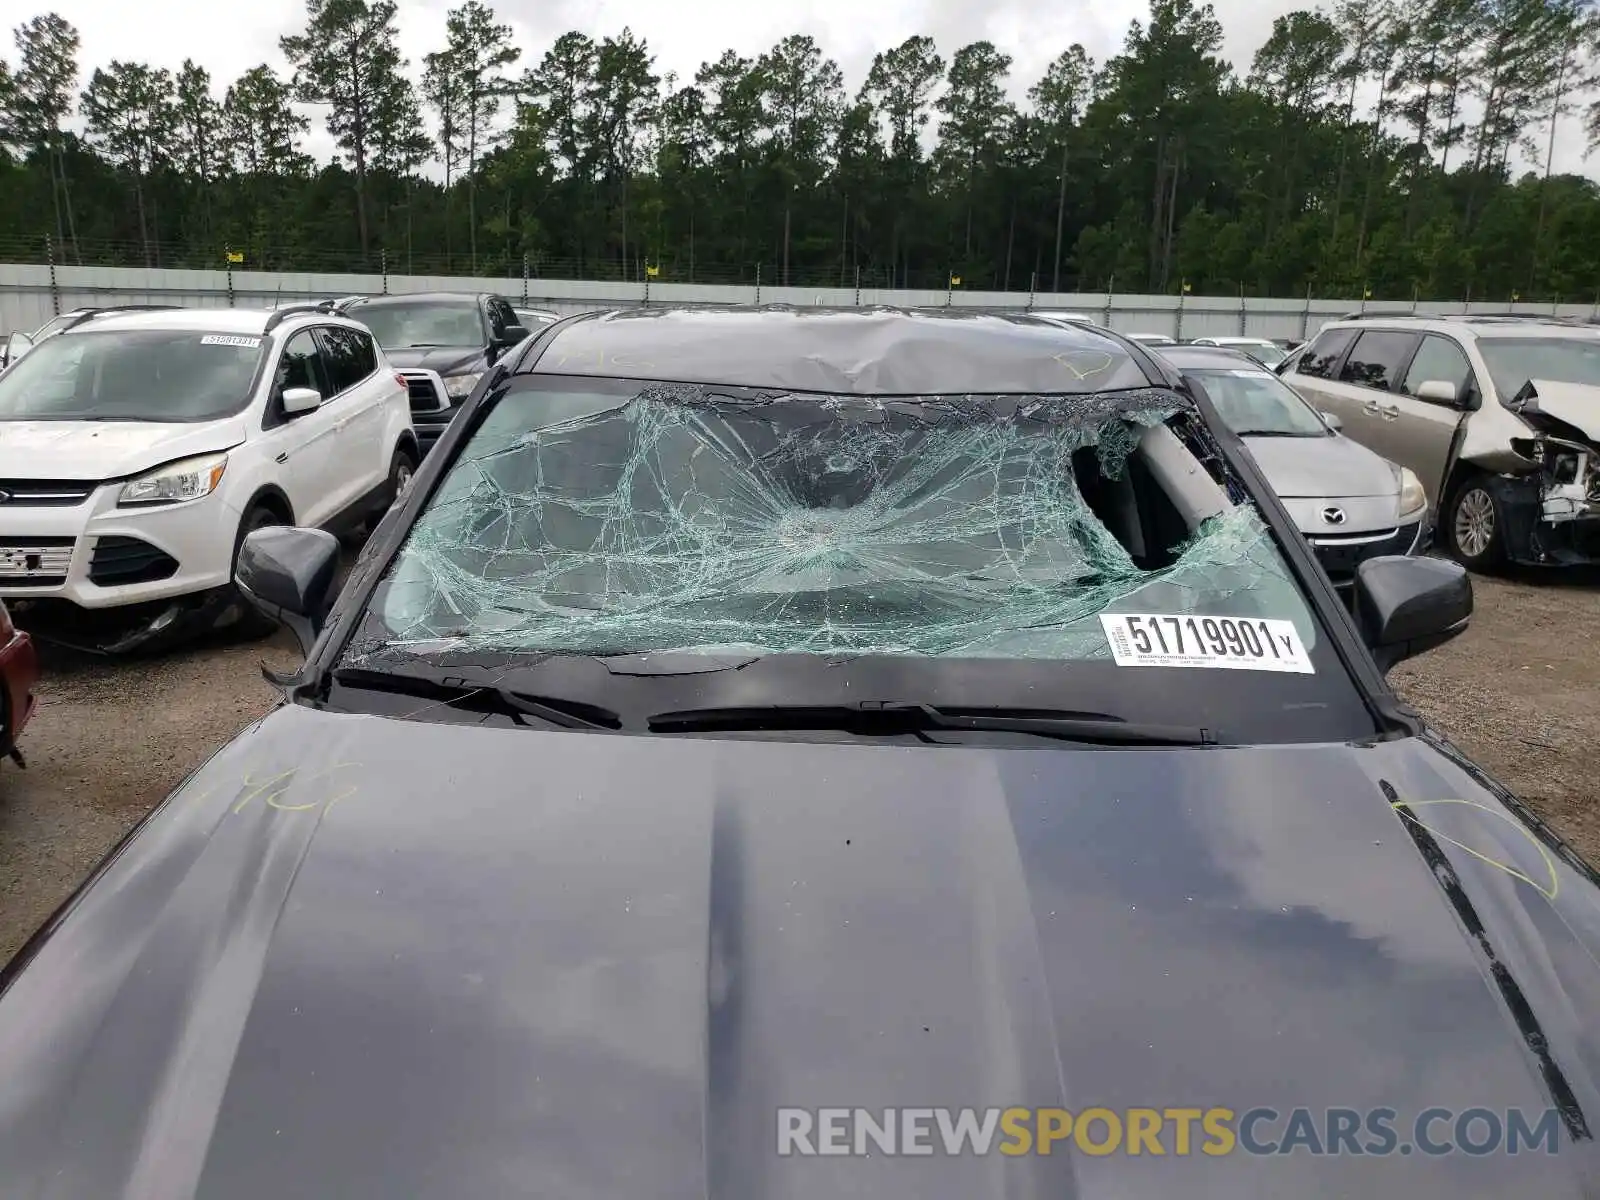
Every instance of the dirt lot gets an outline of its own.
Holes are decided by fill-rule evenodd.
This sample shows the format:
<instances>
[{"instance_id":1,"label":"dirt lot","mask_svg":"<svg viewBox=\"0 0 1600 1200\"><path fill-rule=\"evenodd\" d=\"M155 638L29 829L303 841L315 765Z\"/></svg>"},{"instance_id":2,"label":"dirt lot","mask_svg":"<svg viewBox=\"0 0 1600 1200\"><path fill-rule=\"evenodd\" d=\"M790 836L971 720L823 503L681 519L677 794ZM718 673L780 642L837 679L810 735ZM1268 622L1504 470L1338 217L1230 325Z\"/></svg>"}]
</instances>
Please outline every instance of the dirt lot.
<instances>
[{"instance_id":1,"label":"dirt lot","mask_svg":"<svg viewBox=\"0 0 1600 1200\"><path fill-rule=\"evenodd\" d=\"M275 694L260 676L259 664L290 667L297 656L290 636L282 632L266 643L200 648L144 664L113 664L55 653L47 656L41 708L25 738L29 770L0 765L0 962L11 954L127 829L208 753L271 705ZM1460 640L1396 670L1392 679L1411 700L1472 756L1524 797L1591 860L1600 864L1600 797L1593 782L1600 757L1600 574L1581 579L1475 580L1477 605L1473 626Z\"/></svg>"}]
</instances>

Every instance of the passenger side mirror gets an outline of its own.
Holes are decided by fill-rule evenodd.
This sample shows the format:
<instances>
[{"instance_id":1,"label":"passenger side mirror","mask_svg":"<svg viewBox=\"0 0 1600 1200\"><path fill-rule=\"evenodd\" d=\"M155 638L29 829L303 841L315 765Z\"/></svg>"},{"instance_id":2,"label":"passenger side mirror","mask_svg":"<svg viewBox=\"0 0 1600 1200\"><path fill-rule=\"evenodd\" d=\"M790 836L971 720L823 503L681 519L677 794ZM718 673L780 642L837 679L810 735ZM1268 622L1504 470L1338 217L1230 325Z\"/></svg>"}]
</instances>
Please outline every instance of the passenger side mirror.
<instances>
[{"instance_id":1,"label":"passenger side mirror","mask_svg":"<svg viewBox=\"0 0 1600 1200\"><path fill-rule=\"evenodd\" d=\"M1464 632L1474 607L1470 576L1460 563L1427 557L1379 556L1361 563L1356 574L1355 615L1364 640L1382 671L1386 672L1401 661L1431 650Z\"/></svg>"},{"instance_id":2,"label":"passenger side mirror","mask_svg":"<svg viewBox=\"0 0 1600 1200\"><path fill-rule=\"evenodd\" d=\"M1342 420L1334 413L1327 411L1322 411L1320 414L1325 424L1331 429L1337 432L1342 430Z\"/></svg>"},{"instance_id":3,"label":"passenger side mirror","mask_svg":"<svg viewBox=\"0 0 1600 1200\"><path fill-rule=\"evenodd\" d=\"M308 655L323 627L330 608L340 555L339 539L325 530L271 525L248 533L241 547L235 571L235 583L243 597L263 615L293 630L304 654Z\"/></svg>"},{"instance_id":4,"label":"passenger side mirror","mask_svg":"<svg viewBox=\"0 0 1600 1200\"><path fill-rule=\"evenodd\" d=\"M1459 391L1454 383L1444 380L1427 380L1420 384L1416 392L1416 397L1421 400L1454 407L1459 398Z\"/></svg>"},{"instance_id":5,"label":"passenger side mirror","mask_svg":"<svg viewBox=\"0 0 1600 1200\"><path fill-rule=\"evenodd\" d=\"M33 345L32 340L27 334L20 332L12 332L0 341L0 369L3 369L22 356L25 351Z\"/></svg>"},{"instance_id":6,"label":"passenger side mirror","mask_svg":"<svg viewBox=\"0 0 1600 1200\"><path fill-rule=\"evenodd\" d=\"M293 416L312 411L320 406L322 398L318 390L302 387L286 388L281 394L282 410L286 416Z\"/></svg>"}]
</instances>

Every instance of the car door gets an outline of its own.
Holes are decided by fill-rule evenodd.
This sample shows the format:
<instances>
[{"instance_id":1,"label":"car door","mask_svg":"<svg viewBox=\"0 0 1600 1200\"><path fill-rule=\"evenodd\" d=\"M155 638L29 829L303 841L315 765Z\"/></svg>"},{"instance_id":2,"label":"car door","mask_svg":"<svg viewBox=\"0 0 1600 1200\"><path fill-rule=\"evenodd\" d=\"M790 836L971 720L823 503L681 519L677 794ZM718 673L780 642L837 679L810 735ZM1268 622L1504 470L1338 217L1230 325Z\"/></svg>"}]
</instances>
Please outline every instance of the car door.
<instances>
[{"instance_id":1,"label":"car door","mask_svg":"<svg viewBox=\"0 0 1600 1200\"><path fill-rule=\"evenodd\" d=\"M307 328L292 334L281 349L264 418L262 438L266 452L276 465L276 480L290 500L297 523L313 526L325 522L337 508L333 498L337 467L334 430L338 417L329 402L333 392L321 346L313 329ZM317 409L291 416L284 414L280 398L288 388L312 388L324 399Z\"/></svg>"},{"instance_id":2,"label":"car door","mask_svg":"<svg viewBox=\"0 0 1600 1200\"><path fill-rule=\"evenodd\" d=\"M1346 409L1339 413L1347 435L1385 457L1394 458L1399 411L1395 399L1406 369L1420 342L1420 335L1414 332L1379 328L1361 329L1340 367L1338 377L1330 386L1335 397Z\"/></svg>"},{"instance_id":3,"label":"car door","mask_svg":"<svg viewBox=\"0 0 1600 1200\"><path fill-rule=\"evenodd\" d=\"M378 357L370 334L339 326L322 326L318 331L336 395L330 403L339 413L333 430L340 470L334 484L339 509L347 508L381 485L387 477L389 448L382 443L385 423L384 405L390 389L377 371Z\"/></svg>"},{"instance_id":4,"label":"car door","mask_svg":"<svg viewBox=\"0 0 1600 1200\"><path fill-rule=\"evenodd\" d=\"M1431 504L1437 507L1457 427L1481 394L1465 351L1452 337L1431 333L1426 335L1407 369L1393 402L1399 412L1388 437L1395 450L1388 456L1411 469L1420 477ZM1422 384L1431 381L1447 382L1455 386L1457 398L1455 404L1418 397Z\"/></svg>"},{"instance_id":5,"label":"car door","mask_svg":"<svg viewBox=\"0 0 1600 1200\"><path fill-rule=\"evenodd\" d=\"M1337 387L1336 380L1345 355L1360 331L1346 326L1322 330L1309 346L1300 351L1282 376L1300 395L1316 408L1338 417L1342 425L1353 418L1353 411L1359 404L1359 396L1347 389Z\"/></svg>"}]
</instances>

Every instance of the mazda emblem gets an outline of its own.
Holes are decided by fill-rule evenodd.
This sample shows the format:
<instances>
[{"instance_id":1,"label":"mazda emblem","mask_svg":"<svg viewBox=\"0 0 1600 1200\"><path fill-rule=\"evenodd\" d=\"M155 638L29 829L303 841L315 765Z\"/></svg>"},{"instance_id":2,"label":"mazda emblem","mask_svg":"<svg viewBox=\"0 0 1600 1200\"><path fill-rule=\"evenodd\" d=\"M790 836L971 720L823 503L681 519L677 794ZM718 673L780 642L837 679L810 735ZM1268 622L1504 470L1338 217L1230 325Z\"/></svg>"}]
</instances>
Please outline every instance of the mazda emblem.
<instances>
[{"instance_id":1,"label":"mazda emblem","mask_svg":"<svg viewBox=\"0 0 1600 1200\"><path fill-rule=\"evenodd\" d=\"M1341 525L1345 523L1346 515L1343 509L1335 506L1330 506L1321 510L1321 516L1325 523L1332 525Z\"/></svg>"}]
</instances>

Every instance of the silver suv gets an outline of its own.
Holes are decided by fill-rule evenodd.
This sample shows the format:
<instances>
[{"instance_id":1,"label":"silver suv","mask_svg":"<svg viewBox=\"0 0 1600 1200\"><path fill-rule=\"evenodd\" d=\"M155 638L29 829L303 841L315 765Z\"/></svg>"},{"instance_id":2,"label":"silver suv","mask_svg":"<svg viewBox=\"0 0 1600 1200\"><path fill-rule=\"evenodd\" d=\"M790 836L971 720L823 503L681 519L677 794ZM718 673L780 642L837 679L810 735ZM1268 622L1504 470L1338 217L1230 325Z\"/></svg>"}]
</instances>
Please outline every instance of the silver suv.
<instances>
[{"instance_id":1,"label":"silver suv","mask_svg":"<svg viewBox=\"0 0 1600 1200\"><path fill-rule=\"evenodd\" d=\"M1379 315L1333 321L1280 366L1279 373L1315 407L1339 417L1345 434L1416 473L1436 510L1441 538L1466 565L1485 568L1505 561L1564 565L1600 560L1600 328L1579 322L1521 316L1416 317Z\"/></svg>"}]
</instances>

